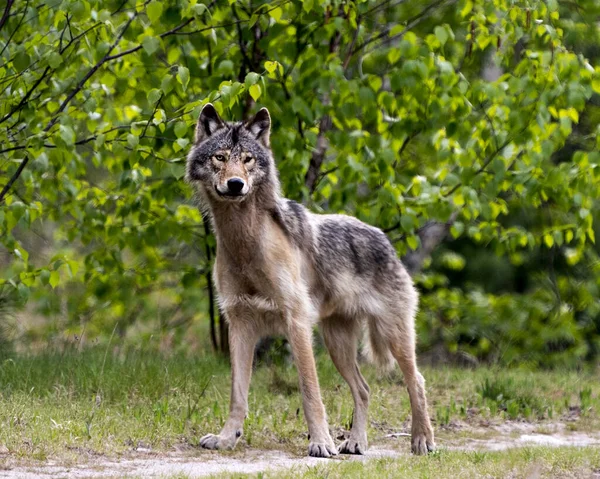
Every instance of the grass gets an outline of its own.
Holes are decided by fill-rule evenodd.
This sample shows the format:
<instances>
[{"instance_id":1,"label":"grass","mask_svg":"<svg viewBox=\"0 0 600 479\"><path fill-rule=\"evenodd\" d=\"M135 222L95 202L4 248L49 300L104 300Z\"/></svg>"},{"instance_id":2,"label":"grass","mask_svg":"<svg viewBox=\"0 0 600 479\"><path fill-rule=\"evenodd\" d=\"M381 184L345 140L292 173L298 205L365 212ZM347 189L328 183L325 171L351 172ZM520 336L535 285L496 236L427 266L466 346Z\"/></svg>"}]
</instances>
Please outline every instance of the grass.
<instances>
[{"instance_id":1,"label":"grass","mask_svg":"<svg viewBox=\"0 0 600 479\"><path fill-rule=\"evenodd\" d=\"M152 351L90 349L81 353L72 351L54 352L32 356L17 355L0 359L0 445L9 449L11 459L26 461L60 458L64 461L80 461L85 457L126 455L141 446L156 451L172 451L174 447L194 449L203 433L219 431L228 413L230 371L227 363L212 356L161 355ZM481 367L473 370L450 368L424 369L434 427L442 444L475 434L470 428L483 426L513 420L536 422L542 432L552 422L568 419L569 430L592 430L599 425L600 387L596 372L500 370ZM283 366L257 367L253 379L249 402L250 410L241 447L283 450L301 456L306 452L307 436L295 369ZM388 433L409 431L410 410L408 396L398 373L381 378L372 367L365 365L363 371L371 387L369 438L371 443L408 451L408 439L385 439ZM352 416L352 400L347 387L327 357L319 354L317 360L324 401L335 438L350 427ZM417 468L437 467L450 470L460 456L475 469L478 454L483 454L480 467L503 467L506 461L522 462L527 450L512 452L505 457L501 454L440 452L431 462L410 458L392 466L425 477ZM364 466L365 473L379 475L379 468L385 469L387 462L383 460L367 464L341 463L330 477ZM540 448L540 457L560 461L572 456L584 468L584 457L574 449L548 450ZM7 458L0 455L0 468Z\"/></svg>"}]
</instances>

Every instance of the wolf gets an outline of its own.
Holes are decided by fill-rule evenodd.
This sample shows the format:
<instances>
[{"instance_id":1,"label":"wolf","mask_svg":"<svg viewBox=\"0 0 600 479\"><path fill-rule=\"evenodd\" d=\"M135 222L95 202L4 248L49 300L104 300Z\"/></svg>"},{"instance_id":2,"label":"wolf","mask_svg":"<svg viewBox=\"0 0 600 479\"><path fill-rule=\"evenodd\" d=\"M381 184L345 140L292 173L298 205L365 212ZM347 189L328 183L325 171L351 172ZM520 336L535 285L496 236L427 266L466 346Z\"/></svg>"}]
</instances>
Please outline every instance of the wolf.
<instances>
[{"instance_id":1,"label":"wolf","mask_svg":"<svg viewBox=\"0 0 600 479\"><path fill-rule=\"evenodd\" d=\"M418 305L418 295L410 277L383 232L350 216L335 214L314 214L298 203L282 197L278 174L270 146L271 117L265 107L246 122L224 122L211 103L203 107L197 122L195 139L187 157L186 178L198 194L202 207L209 216L217 243L214 278L220 305L228 320L232 375L230 414L219 434L209 434L201 438L200 445L208 449L232 449L241 436L248 407L248 395L255 344L264 335L284 335L290 343L298 372L304 412L309 432L308 455L327 458L339 453L364 454L367 450L367 412L369 400L369 387L359 369L357 358L359 339L364 329L367 333L372 357L383 365L399 364L406 382L412 410L411 449L414 454L425 454L435 449L433 432L428 414L424 380L416 365L414 320ZM312 348L312 333L315 323L320 323L324 343L338 371L348 384L354 401L353 421L349 437L337 448L330 434L320 391Z\"/></svg>"}]
</instances>

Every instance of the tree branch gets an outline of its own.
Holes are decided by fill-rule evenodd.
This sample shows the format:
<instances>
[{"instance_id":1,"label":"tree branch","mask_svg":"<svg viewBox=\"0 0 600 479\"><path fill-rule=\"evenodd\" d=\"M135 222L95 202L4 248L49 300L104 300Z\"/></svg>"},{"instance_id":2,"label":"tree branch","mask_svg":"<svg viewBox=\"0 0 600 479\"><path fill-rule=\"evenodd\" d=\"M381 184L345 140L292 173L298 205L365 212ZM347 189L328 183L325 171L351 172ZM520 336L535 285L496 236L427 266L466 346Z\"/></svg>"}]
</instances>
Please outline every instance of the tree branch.
<instances>
[{"instance_id":1,"label":"tree branch","mask_svg":"<svg viewBox=\"0 0 600 479\"><path fill-rule=\"evenodd\" d=\"M417 136L421 133L422 129L418 129L414 131L404 140L404 141L399 149L397 154L397 158L394 162L392 166L394 170L396 168L401 156L410 142L411 141Z\"/></svg>"},{"instance_id":2,"label":"tree branch","mask_svg":"<svg viewBox=\"0 0 600 479\"><path fill-rule=\"evenodd\" d=\"M91 31L99 26L104 25L101 23L96 23L96 24L90 27L78 35L74 37L71 38L64 48L59 48L59 53L62 55L71 45Z\"/></svg>"},{"instance_id":3,"label":"tree branch","mask_svg":"<svg viewBox=\"0 0 600 479\"><path fill-rule=\"evenodd\" d=\"M343 70L345 71L347 68L350 62L357 39L360 29L361 22L361 18L360 16L357 20L356 28L347 54L343 64Z\"/></svg>"},{"instance_id":4,"label":"tree branch","mask_svg":"<svg viewBox=\"0 0 600 479\"><path fill-rule=\"evenodd\" d=\"M140 135L140 139L145 137L148 128L151 121L152 121L162 99L164 94L161 90L161 94L159 98L156 102L155 106L151 115L145 126L141 136Z\"/></svg>"},{"instance_id":5,"label":"tree branch","mask_svg":"<svg viewBox=\"0 0 600 479\"><path fill-rule=\"evenodd\" d=\"M434 222L429 222L417 230L417 234L421 241L421 245L417 250L409 252L402 257L402 261L411 276L417 273L421 270L423 263L432 253L446 238L451 227L458 215L460 211L454 211L446 223Z\"/></svg>"},{"instance_id":6,"label":"tree branch","mask_svg":"<svg viewBox=\"0 0 600 479\"><path fill-rule=\"evenodd\" d=\"M25 149L28 147L23 145L19 145L17 146L8 148L0 150L0 154L8 152L18 150Z\"/></svg>"},{"instance_id":7,"label":"tree branch","mask_svg":"<svg viewBox=\"0 0 600 479\"><path fill-rule=\"evenodd\" d=\"M5 195L6 195L14 183L19 177L27 164L30 158L26 155L16 171L12 176L9 181L4 187L0 193L0 204L3 203Z\"/></svg>"},{"instance_id":8,"label":"tree branch","mask_svg":"<svg viewBox=\"0 0 600 479\"><path fill-rule=\"evenodd\" d=\"M206 277L209 299L209 319L211 343L214 351L218 351L219 347L216 335L216 323L214 303L214 296L212 274L210 265L211 259L211 249L207 239L210 234L210 231L207 220L203 215L202 220L205 233L205 253L209 265L206 269Z\"/></svg>"},{"instance_id":9,"label":"tree branch","mask_svg":"<svg viewBox=\"0 0 600 479\"><path fill-rule=\"evenodd\" d=\"M14 2L14 0L8 0L6 5L4 11L2 18L0 20L0 30L2 29L6 22L9 16L10 10L11 9Z\"/></svg>"},{"instance_id":10,"label":"tree branch","mask_svg":"<svg viewBox=\"0 0 600 479\"><path fill-rule=\"evenodd\" d=\"M324 160L329 143L326 134L332 127L332 122L329 115L324 115L320 121L316 147L312 155L307 173L305 177L305 184L311 194L313 193L316 187L321 166Z\"/></svg>"}]
</instances>

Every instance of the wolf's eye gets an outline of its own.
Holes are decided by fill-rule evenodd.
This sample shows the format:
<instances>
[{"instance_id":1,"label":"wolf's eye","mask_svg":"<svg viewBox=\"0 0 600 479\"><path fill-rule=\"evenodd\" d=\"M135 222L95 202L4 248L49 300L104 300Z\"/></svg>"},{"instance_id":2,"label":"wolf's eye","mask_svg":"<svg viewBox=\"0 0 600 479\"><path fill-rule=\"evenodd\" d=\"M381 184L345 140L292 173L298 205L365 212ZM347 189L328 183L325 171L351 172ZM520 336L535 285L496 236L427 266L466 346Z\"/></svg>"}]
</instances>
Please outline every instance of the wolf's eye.
<instances>
[{"instance_id":1,"label":"wolf's eye","mask_svg":"<svg viewBox=\"0 0 600 479\"><path fill-rule=\"evenodd\" d=\"M254 157L250 156L248 156L244 158L244 163L247 164L252 163L250 162L254 161Z\"/></svg>"},{"instance_id":2,"label":"wolf's eye","mask_svg":"<svg viewBox=\"0 0 600 479\"><path fill-rule=\"evenodd\" d=\"M223 155L217 154L218 155L214 155L215 160L220 161L218 162L223 162L225 161L225 157Z\"/></svg>"}]
</instances>

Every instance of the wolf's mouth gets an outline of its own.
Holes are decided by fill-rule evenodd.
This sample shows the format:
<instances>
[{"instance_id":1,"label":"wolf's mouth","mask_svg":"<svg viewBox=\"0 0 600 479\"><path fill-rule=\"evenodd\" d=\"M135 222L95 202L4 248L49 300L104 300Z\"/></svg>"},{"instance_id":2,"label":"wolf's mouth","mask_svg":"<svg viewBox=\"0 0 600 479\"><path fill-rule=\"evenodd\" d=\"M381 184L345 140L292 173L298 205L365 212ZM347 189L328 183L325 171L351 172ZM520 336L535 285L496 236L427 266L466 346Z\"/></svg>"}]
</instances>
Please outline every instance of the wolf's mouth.
<instances>
[{"instance_id":1,"label":"wolf's mouth","mask_svg":"<svg viewBox=\"0 0 600 479\"><path fill-rule=\"evenodd\" d=\"M243 197L247 195L244 193L238 193L226 192L224 193L218 190L218 189L215 185L215 190L218 196L219 196L223 198L234 199L238 199Z\"/></svg>"}]
</instances>

